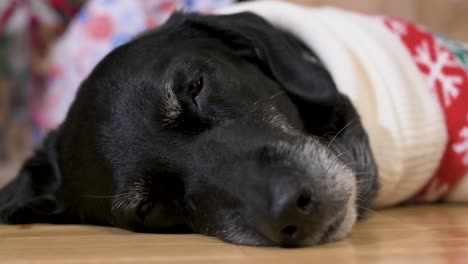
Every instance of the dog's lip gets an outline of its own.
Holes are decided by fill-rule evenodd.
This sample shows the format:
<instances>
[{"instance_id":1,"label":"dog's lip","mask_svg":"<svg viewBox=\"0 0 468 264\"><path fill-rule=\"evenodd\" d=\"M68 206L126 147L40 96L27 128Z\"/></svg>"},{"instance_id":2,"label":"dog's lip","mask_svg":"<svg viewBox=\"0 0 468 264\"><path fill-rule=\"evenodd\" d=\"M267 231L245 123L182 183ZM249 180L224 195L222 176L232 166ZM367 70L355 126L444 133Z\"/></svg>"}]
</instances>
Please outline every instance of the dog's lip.
<instances>
[{"instance_id":1,"label":"dog's lip","mask_svg":"<svg viewBox=\"0 0 468 264\"><path fill-rule=\"evenodd\" d=\"M326 230L321 236L317 244L322 244L333 241L333 237L338 230L342 223L345 219L345 214L341 214L332 221L331 222L327 227Z\"/></svg>"},{"instance_id":2,"label":"dog's lip","mask_svg":"<svg viewBox=\"0 0 468 264\"><path fill-rule=\"evenodd\" d=\"M343 217L339 217L335 220L331 221L332 222L323 229L327 230L322 233L314 233L309 236L304 238L304 239L291 243L288 241L281 242L278 246L288 248L305 247L318 245L326 243L332 240L329 239L335 234L335 233L338 229L341 223L344 219Z\"/></svg>"},{"instance_id":3,"label":"dog's lip","mask_svg":"<svg viewBox=\"0 0 468 264\"><path fill-rule=\"evenodd\" d=\"M243 246L249 246L270 247L276 247L281 245L278 243L266 237L259 232L254 228L249 226L245 226L244 228L248 228L251 232L250 236L255 236L255 238L251 238L249 242L233 240L227 237L215 235L218 238L227 242L228 242Z\"/></svg>"},{"instance_id":4,"label":"dog's lip","mask_svg":"<svg viewBox=\"0 0 468 264\"><path fill-rule=\"evenodd\" d=\"M344 214L340 214L334 219L324 228L326 231L322 233L316 233L304 238L304 239L292 242L288 241L277 242L269 239L253 228L252 229L259 238L260 236L263 241L259 243L252 243L251 245L257 246L268 247L274 247L293 248L313 246L327 243L333 241L333 236L338 230L345 218Z\"/></svg>"},{"instance_id":5,"label":"dog's lip","mask_svg":"<svg viewBox=\"0 0 468 264\"><path fill-rule=\"evenodd\" d=\"M322 233L316 233L309 236L301 240L292 242L288 241L277 242L270 239L266 237L259 232L252 226L244 226L244 229L248 228L251 233L250 235L254 235L248 242L244 241L237 241L225 236L218 234L210 234L204 233L207 235L216 237L224 241L240 245L251 246L272 247L295 248L313 246L323 244L334 241L333 237L338 230L345 218L345 214L340 214L327 225L323 228L327 230Z\"/></svg>"},{"instance_id":6,"label":"dog's lip","mask_svg":"<svg viewBox=\"0 0 468 264\"><path fill-rule=\"evenodd\" d=\"M342 223L346 218L346 211L340 211L331 219L321 227L316 229L317 231L310 234L302 239L293 242L285 240L280 242L271 240L260 232L253 226L249 224L245 224L237 227L237 232L245 233L248 234L245 240L239 240L223 233L217 233L203 232L200 230L194 232L205 234L209 236L213 236L224 241L240 245L250 246L269 247L297 248L302 247L306 247L324 244L326 243L335 241L334 236L339 230ZM326 230L321 232L320 230Z\"/></svg>"},{"instance_id":7,"label":"dog's lip","mask_svg":"<svg viewBox=\"0 0 468 264\"><path fill-rule=\"evenodd\" d=\"M326 242L337 230L343 220L343 218L338 218L338 219L331 223L327 229L323 234L320 240L322 242Z\"/></svg>"}]
</instances>

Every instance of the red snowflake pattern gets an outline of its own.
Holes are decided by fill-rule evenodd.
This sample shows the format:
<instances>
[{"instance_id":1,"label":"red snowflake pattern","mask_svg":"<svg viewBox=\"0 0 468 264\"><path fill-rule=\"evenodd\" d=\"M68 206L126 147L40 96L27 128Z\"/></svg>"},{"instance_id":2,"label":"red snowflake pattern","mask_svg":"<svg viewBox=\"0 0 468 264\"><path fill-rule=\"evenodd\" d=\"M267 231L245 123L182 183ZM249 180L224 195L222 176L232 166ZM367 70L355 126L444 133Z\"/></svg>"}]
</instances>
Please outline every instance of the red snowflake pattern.
<instances>
[{"instance_id":1,"label":"red snowflake pattern","mask_svg":"<svg viewBox=\"0 0 468 264\"><path fill-rule=\"evenodd\" d=\"M463 140L460 144L460 138L468 135L466 119L468 112L468 81L466 70L449 49L429 32L415 25L398 19L384 17L383 20L384 25L400 38L402 42L412 55L414 61L423 75L431 91L436 93L445 116L447 131L449 139L441 163L434 176L432 177L415 197L415 201L435 201L441 199L449 193L460 181L468 170L467 155L465 150L466 144Z\"/></svg>"}]
</instances>

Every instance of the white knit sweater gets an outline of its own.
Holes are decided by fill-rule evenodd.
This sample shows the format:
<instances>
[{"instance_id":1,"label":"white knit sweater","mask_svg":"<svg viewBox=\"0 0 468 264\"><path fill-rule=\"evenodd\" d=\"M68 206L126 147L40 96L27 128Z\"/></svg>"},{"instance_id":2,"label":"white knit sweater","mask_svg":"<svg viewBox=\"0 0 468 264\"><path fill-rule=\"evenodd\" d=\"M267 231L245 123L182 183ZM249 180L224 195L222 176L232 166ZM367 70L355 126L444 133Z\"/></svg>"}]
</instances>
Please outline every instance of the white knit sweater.
<instances>
[{"instance_id":1,"label":"white knit sweater","mask_svg":"<svg viewBox=\"0 0 468 264\"><path fill-rule=\"evenodd\" d=\"M426 81L408 51L393 32L386 28L379 17L350 12L333 8L308 8L288 3L271 1L258 1L234 5L217 12L223 14L250 11L258 14L277 27L290 32L300 39L314 51L324 63L330 72L340 91L349 96L361 117L365 128L369 135L371 145L379 170L381 189L375 202L376 207L390 206L411 198L424 186L437 170L447 144L448 139L444 115L436 94L429 89ZM468 200L468 193L464 191L454 199L461 200ZM468 185L468 181L460 185Z\"/></svg>"}]
</instances>

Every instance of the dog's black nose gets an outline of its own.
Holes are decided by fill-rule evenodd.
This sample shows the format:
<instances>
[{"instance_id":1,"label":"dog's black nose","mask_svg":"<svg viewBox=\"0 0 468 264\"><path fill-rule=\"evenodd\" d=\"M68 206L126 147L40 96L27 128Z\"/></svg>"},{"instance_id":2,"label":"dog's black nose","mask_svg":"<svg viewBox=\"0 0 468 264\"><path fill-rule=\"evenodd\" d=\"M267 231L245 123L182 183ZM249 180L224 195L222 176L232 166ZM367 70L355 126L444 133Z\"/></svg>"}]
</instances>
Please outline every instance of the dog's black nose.
<instances>
[{"instance_id":1,"label":"dog's black nose","mask_svg":"<svg viewBox=\"0 0 468 264\"><path fill-rule=\"evenodd\" d=\"M282 246L297 246L306 238L310 236L316 227L320 226L324 219L321 210L320 200L317 193L313 194L311 189L303 187L299 188L294 185L285 185L277 186L273 192L273 198L271 202L271 210L263 220L257 223L257 228L259 232L267 238Z\"/></svg>"}]
</instances>

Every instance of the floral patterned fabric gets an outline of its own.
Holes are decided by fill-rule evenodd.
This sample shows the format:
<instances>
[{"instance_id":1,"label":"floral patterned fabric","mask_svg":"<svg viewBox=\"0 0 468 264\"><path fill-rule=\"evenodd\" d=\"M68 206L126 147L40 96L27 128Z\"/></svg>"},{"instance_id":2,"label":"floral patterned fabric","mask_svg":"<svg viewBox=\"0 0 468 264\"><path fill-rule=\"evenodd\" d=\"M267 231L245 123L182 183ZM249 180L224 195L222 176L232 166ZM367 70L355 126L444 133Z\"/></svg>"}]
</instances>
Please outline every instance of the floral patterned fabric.
<instances>
[{"instance_id":1,"label":"floral patterned fabric","mask_svg":"<svg viewBox=\"0 0 468 264\"><path fill-rule=\"evenodd\" d=\"M33 114L38 111L40 99L45 90L46 57L49 46L61 33L83 1L51 0L2 0L0 4L0 165L12 160L19 160L29 153L32 145L37 144L41 138L38 125L33 119Z\"/></svg>"},{"instance_id":2,"label":"floral patterned fabric","mask_svg":"<svg viewBox=\"0 0 468 264\"><path fill-rule=\"evenodd\" d=\"M37 121L44 130L48 130L57 126L64 118L68 108L74 98L77 89L80 83L100 60L113 49L126 42L139 33L145 30L156 27L161 24L176 10L195 11L203 13L209 13L216 8L230 4L233 0L160 0L130 1L108 0L95 0L89 2L80 12L64 36L56 45L51 56L52 65L49 73L48 88L42 110L37 116Z\"/></svg>"},{"instance_id":3,"label":"floral patterned fabric","mask_svg":"<svg viewBox=\"0 0 468 264\"><path fill-rule=\"evenodd\" d=\"M99 61L114 48L126 42L139 33L162 24L175 10L192 11L208 13L217 8L230 4L234 0L91 0L82 5L84 0L4 0L0 2L0 165L15 160L22 160L50 129L55 128L63 119L81 82Z\"/></svg>"}]
</instances>

